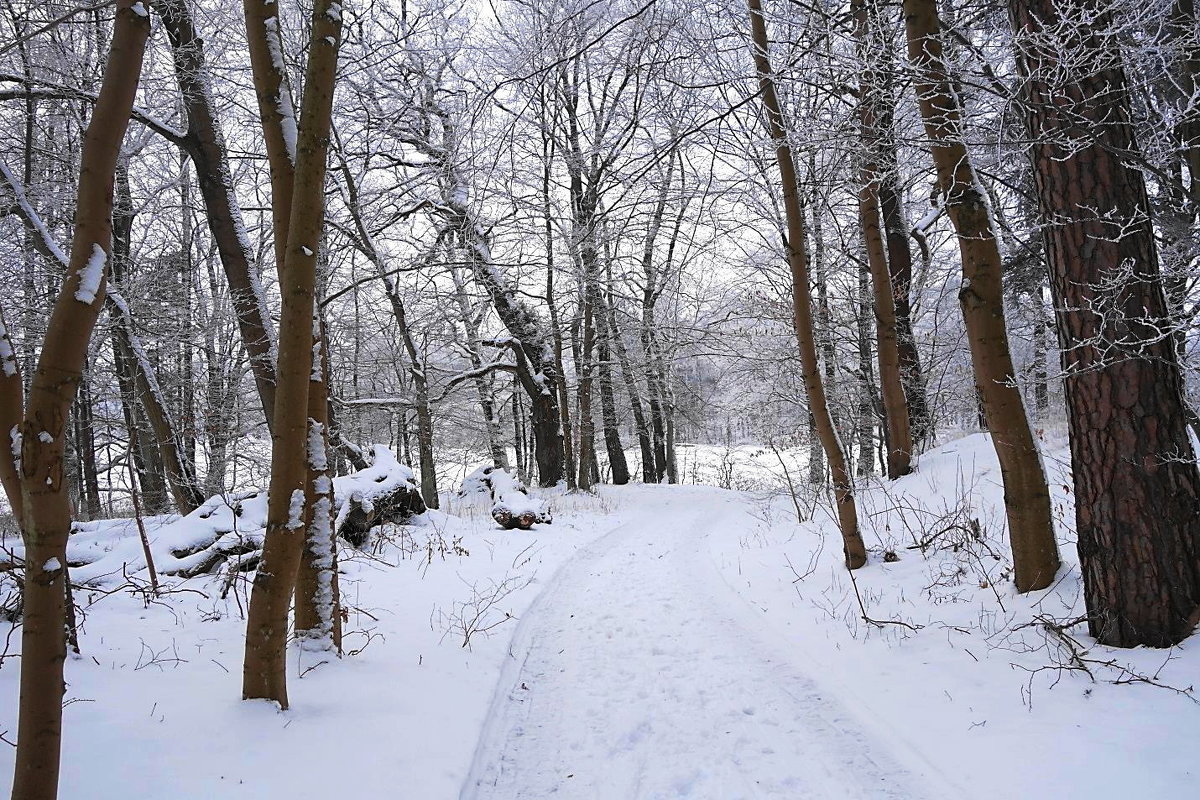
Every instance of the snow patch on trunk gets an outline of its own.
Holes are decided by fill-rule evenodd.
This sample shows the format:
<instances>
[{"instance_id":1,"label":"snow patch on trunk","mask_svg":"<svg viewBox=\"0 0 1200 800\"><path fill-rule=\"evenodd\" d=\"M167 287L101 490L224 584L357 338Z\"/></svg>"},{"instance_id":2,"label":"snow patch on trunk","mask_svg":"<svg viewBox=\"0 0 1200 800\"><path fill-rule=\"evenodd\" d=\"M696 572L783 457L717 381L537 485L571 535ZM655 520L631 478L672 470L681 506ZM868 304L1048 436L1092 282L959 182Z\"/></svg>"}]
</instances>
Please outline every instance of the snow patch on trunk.
<instances>
[{"instance_id":1,"label":"snow patch on trunk","mask_svg":"<svg viewBox=\"0 0 1200 800\"><path fill-rule=\"evenodd\" d=\"M92 252L83 268L79 272L80 285L74 294L75 299L86 304L94 303L104 275L104 270L107 263L108 254L100 244L94 242Z\"/></svg>"}]
</instances>

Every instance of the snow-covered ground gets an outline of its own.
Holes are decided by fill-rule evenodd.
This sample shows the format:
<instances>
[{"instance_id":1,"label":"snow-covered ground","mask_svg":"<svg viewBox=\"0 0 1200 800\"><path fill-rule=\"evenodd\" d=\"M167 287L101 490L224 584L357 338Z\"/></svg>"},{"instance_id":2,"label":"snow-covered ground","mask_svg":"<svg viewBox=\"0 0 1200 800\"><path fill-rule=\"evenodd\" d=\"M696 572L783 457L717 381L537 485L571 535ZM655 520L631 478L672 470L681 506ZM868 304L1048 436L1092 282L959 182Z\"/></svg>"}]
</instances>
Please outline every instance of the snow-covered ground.
<instances>
[{"instance_id":1,"label":"snow-covered ground","mask_svg":"<svg viewBox=\"0 0 1200 800\"><path fill-rule=\"evenodd\" d=\"M852 577L842 568L836 526L822 506L803 524L790 497L778 491L731 491L705 486L602 487L598 495L549 495L556 521L528 532L496 530L486 497L454 498L413 527L388 527L365 552L342 552L348 656L338 660L293 652L289 712L238 700L246 585L238 584L223 600L213 579L172 580L170 594L149 599L139 578L76 594L84 608L82 654L67 665L63 798L283 798L663 798L1184 797L1195 792L1200 709L1188 690L1200 675L1200 646L1190 642L1171 651L1119 651L1093 646L1080 624L1058 633L1048 625L1078 618L1083 604L1068 523L1061 526L1065 567L1053 589L1018 598L1009 584L997 469L986 437L976 434L922 456L916 475L859 493L871 562ZM0 732L15 729L17 660L8 656L0 667ZM1059 441L1047 445L1057 515L1073 519ZM5 747L0 781L10 780L12 749Z\"/></svg>"}]
</instances>

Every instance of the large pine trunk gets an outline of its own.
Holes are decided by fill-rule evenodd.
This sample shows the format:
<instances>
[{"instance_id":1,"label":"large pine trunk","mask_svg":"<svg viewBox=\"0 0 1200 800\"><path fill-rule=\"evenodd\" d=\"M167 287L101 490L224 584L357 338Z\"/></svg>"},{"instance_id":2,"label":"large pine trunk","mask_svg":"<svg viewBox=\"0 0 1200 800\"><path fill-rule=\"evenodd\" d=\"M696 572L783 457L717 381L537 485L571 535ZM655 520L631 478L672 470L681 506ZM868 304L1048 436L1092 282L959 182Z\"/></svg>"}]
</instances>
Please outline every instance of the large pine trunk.
<instances>
[{"instance_id":1,"label":"large pine trunk","mask_svg":"<svg viewBox=\"0 0 1200 800\"><path fill-rule=\"evenodd\" d=\"M768 56L768 39L760 0L748 0L751 27L753 54L761 92L769 134L775 145L787 222L787 253L792 275L793 312L804 383L821 442L832 471L836 506L841 531L846 566L851 570L863 566L867 560L865 545L858 527L856 502L844 450L833 424L819 367L815 340L807 257L805 253L805 223L799 198L796 172Z\"/></svg>"},{"instance_id":2,"label":"large pine trunk","mask_svg":"<svg viewBox=\"0 0 1200 800\"><path fill-rule=\"evenodd\" d=\"M81 378L89 339L100 312L107 262L112 250L112 188L117 159L139 81L149 22L141 6L135 12L132 0L119 0L109 54L100 91L82 146L74 232L68 270L50 318L21 427L20 500L12 504L19 511L26 552L18 737L12 796L16 800L52 800L57 794L60 759L65 641L66 544L72 522L64 470L65 424Z\"/></svg>"},{"instance_id":3,"label":"large pine trunk","mask_svg":"<svg viewBox=\"0 0 1200 800\"><path fill-rule=\"evenodd\" d=\"M904 0L903 6L910 61L916 74L914 85L945 205L957 235L963 272L959 301L965 322L976 384L1000 466L1017 589L1021 592L1044 588L1052 582L1060 564L1053 530L1049 493L1039 454L1016 380L1006 329L1002 287L1002 263L990 210L964 142L960 101L943 52L941 25L935 0Z\"/></svg>"},{"instance_id":4,"label":"large pine trunk","mask_svg":"<svg viewBox=\"0 0 1200 800\"><path fill-rule=\"evenodd\" d=\"M1139 152L1130 120L1130 95L1111 16L1100 4L1085 1L1078 7L1089 22L1063 16L1060 4L1046 0L1012 0L1010 5L1025 82L1024 107L1033 143L1032 153L1064 369L1075 491L1078 545L1090 631L1100 642L1115 646L1172 646L1191 634L1200 617L1200 479L1188 433L1181 379L1170 324L1144 179L1140 171L1125 164L1118 154ZM1061 47L1069 47L1078 64L1068 74L1060 60Z\"/></svg>"}]
</instances>

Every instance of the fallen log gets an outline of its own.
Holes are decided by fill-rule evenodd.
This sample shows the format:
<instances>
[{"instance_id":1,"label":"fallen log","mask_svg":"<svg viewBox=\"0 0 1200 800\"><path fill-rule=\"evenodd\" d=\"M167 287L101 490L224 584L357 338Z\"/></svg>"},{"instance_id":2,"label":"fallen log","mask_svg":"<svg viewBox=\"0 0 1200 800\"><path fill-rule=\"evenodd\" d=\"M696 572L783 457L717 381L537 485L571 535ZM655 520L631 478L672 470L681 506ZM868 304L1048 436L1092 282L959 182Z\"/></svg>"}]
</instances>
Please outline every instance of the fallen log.
<instances>
[{"instance_id":1,"label":"fallen log","mask_svg":"<svg viewBox=\"0 0 1200 800\"><path fill-rule=\"evenodd\" d=\"M265 535L267 492L253 490L214 496L187 516L151 519L152 554L160 574L187 577L219 572L227 565L241 572L255 568ZM426 510L413 471L399 462L388 448L376 445L369 449L370 464L365 469L334 479L336 516L335 531L354 547L364 546L372 529L385 522L402 523ZM68 542L68 560L75 583L97 585L121 578L126 572L144 568L145 557L131 520L116 519L77 523Z\"/></svg>"},{"instance_id":2,"label":"fallen log","mask_svg":"<svg viewBox=\"0 0 1200 800\"><path fill-rule=\"evenodd\" d=\"M504 470L493 466L487 466L477 470L467 477L460 493L465 495L484 487L490 492L493 502L490 515L502 528L528 530L536 523L548 524L552 522L551 512L544 502L529 495L527 487L515 477Z\"/></svg>"}]
</instances>

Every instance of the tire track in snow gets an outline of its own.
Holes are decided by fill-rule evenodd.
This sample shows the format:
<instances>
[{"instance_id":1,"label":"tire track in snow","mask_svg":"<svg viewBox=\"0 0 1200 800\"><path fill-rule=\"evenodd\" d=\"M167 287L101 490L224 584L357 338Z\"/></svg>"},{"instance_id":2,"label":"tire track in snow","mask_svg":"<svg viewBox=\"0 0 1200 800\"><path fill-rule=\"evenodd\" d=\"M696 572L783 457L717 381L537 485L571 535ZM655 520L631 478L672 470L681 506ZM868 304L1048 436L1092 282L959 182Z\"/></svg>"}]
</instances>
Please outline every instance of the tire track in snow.
<instances>
[{"instance_id":1,"label":"tire track in snow","mask_svg":"<svg viewBox=\"0 0 1200 800\"><path fill-rule=\"evenodd\" d=\"M582 798L893 798L906 800L928 796L928 789L898 764L886 746L862 731L849 712L765 641L711 564L702 542L707 535L736 535L747 518L738 495L703 488L651 487L624 490L624 501L637 500L638 518L611 531L563 565L521 620L461 795L462 800L532 800L551 797Z\"/></svg>"}]
</instances>

